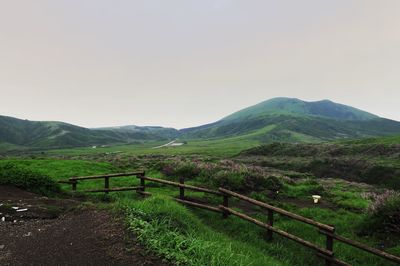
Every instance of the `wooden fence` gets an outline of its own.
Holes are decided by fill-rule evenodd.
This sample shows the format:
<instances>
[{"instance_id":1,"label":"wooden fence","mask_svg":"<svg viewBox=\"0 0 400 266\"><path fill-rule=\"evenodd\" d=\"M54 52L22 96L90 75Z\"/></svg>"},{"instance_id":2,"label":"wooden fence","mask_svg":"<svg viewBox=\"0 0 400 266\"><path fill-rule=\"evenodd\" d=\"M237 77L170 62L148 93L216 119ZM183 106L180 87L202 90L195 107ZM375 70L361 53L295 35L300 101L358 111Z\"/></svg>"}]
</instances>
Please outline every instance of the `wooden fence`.
<instances>
[{"instance_id":1,"label":"wooden fence","mask_svg":"<svg viewBox=\"0 0 400 266\"><path fill-rule=\"evenodd\" d=\"M144 185L138 186L124 187L120 187L110 188L110 178L123 177L128 177L135 176L139 177L144 176L145 172L129 172L127 173L119 173L104 175L85 176L81 177L72 177L65 181L59 181L59 183L65 183L70 184L72 185L72 189L73 191L77 191L78 180L79 181L81 181L97 179L104 179L104 188L102 189L95 189L85 190L82 192L103 192L107 194L110 192L126 191L133 190L137 191L138 193L146 195L146 193L144 193Z\"/></svg>"},{"instance_id":2,"label":"wooden fence","mask_svg":"<svg viewBox=\"0 0 400 266\"><path fill-rule=\"evenodd\" d=\"M230 215L233 215L266 229L267 239L272 240L274 233L281 236L296 242L316 252L316 255L324 259L326 265L351 265L334 257L334 240L341 242L396 263L400 264L400 257L385 252L368 246L359 242L335 234L335 230L334 226L321 223L285 210L223 188L215 190L185 184L183 178L179 178L179 182L175 182L157 178L146 177L144 172L134 172L132 173L124 173L104 175L79 177L73 177L66 181L61 181L61 183L68 183L72 185L72 190L76 191L78 181L104 178L104 189L87 190L83 192L104 192L106 193L116 191L134 190L138 193L147 196L152 194L146 191L146 181L154 182L172 186L179 188L179 198L174 199L181 203L195 207L204 209L222 214L222 218L226 218ZM274 225L274 214L276 213L298 221L308 224L317 228L319 233L325 235L326 239L324 248L308 241L277 228ZM238 199L262 208L267 210L267 224L245 214L229 208L229 197ZM210 206L205 204L192 201L185 197L185 189L200 192L207 193L223 197L220 206ZM109 178L120 177L127 177L130 176L135 176L140 179L140 186L130 187L109 188Z\"/></svg>"}]
</instances>

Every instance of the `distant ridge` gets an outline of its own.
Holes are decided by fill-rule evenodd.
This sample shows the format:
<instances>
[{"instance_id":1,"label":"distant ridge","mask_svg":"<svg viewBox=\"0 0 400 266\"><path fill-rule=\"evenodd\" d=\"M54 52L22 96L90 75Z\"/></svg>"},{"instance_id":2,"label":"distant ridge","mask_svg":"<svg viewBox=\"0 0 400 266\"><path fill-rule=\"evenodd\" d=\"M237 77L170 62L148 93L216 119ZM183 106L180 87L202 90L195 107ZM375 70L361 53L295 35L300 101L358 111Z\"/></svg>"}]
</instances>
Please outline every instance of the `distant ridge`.
<instances>
[{"instance_id":1,"label":"distant ridge","mask_svg":"<svg viewBox=\"0 0 400 266\"><path fill-rule=\"evenodd\" d=\"M180 130L155 126L142 127L133 125L92 129L85 128L61 122L31 121L4 116L0 116L0 150L5 148L9 149L25 147L44 148L60 148L99 145L122 144L140 142L152 140L173 140L177 138L186 139L203 139L226 138L239 136L243 139L249 138L264 143L277 141L290 142L315 142L366 137L374 137L400 134L400 122L382 118L370 113L352 107L326 100L311 102L303 101L299 99L279 97L268 100L241 110L225 117L220 120L210 124Z\"/></svg>"},{"instance_id":2,"label":"distant ridge","mask_svg":"<svg viewBox=\"0 0 400 266\"><path fill-rule=\"evenodd\" d=\"M18 147L53 148L60 148L99 145L129 143L140 141L153 140L168 140L175 137L179 131L172 129L167 129L159 127L135 127L134 130L129 127L100 129L89 129L61 122L35 121L24 120L5 116L0 116L0 150L2 146L4 147L13 148L13 146Z\"/></svg>"}]
</instances>

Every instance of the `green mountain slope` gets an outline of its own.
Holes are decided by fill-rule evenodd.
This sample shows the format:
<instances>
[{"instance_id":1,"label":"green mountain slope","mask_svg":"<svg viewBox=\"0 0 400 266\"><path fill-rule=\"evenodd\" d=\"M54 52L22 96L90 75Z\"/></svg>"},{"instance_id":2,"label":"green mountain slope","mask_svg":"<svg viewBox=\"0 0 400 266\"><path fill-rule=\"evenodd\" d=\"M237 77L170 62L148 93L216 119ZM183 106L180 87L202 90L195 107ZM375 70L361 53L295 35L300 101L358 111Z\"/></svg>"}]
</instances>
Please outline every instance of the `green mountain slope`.
<instances>
[{"instance_id":1,"label":"green mountain slope","mask_svg":"<svg viewBox=\"0 0 400 266\"><path fill-rule=\"evenodd\" d=\"M23 147L48 148L73 147L93 145L113 144L120 143L128 143L137 141L170 139L177 131L173 129L165 129L158 127L138 127L134 130L122 129L89 129L61 122L48 122L23 120L4 116L0 116L0 147L13 147L18 146Z\"/></svg>"},{"instance_id":2,"label":"green mountain slope","mask_svg":"<svg viewBox=\"0 0 400 266\"><path fill-rule=\"evenodd\" d=\"M198 127L180 130L185 138L218 138L236 135L242 135L257 131L267 126L274 125L274 129L262 135L257 134L256 138L263 142L281 141L300 142L324 141L347 138L354 138L400 134L400 122L382 118L355 108L339 104L326 100L314 102L307 102L296 99L288 98L275 98L247 108L232 114L214 123Z\"/></svg>"},{"instance_id":3,"label":"green mountain slope","mask_svg":"<svg viewBox=\"0 0 400 266\"><path fill-rule=\"evenodd\" d=\"M111 127L101 128L97 128L97 130L106 130L114 132L121 134L136 134L138 137L141 133L146 140L146 136L147 138L160 140L165 139L173 139L179 136L179 131L176 129L172 128L168 128L157 126L146 126L126 125L128 126Z\"/></svg>"},{"instance_id":4,"label":"green mountain slope","mask_svg":"<svg viewBox=\"0 0 400 266\"><path fill-rule=\"evenodd\" d=\"M128 126L89 129L61 122L44 122L23 120L4 116L0 116L0 150L20 149L25 147L34 148L63 148L84 146L132 143L150 140L171 140L177 138L189 140L199 140L231 138L239 137L237 141L249 140L259 143L266 143L278 141L289 142L314 142L394 135L400 135L400 122L382 118L355 108L326 100L314 102L308 102L290 98L274 98L234 113L214 123L192 128L177 130L172 128Z\"/></svg>"},{"instance_id":5,"label":"green mountain slope","mask_svg":"<svg viewBox=\"0 0 400 266\"><path fill-rule=\"evenodd\" d=\"M312 102L308 102L293 98L288 98L281 97L277 98L274 98L236 112L222 119L224 121L231 121L241 119L247 119L254 118L266 115L274 115L278 114L283 115L294 115L299 116L303 115L320 117L343 120L366 120L378 118L378 116L369 113L352 107L332 102L333 101L325 100Z\"/></svg>"}]
</instances>

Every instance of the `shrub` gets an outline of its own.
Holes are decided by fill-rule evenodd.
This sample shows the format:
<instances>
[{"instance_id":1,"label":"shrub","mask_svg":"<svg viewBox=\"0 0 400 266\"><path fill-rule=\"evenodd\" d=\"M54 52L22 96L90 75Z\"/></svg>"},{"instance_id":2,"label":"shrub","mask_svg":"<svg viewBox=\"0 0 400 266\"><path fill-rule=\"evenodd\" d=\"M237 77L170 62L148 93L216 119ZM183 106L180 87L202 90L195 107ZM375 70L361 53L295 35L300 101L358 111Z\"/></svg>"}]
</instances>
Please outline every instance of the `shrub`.
<instances>
[{"instance_id":1,"label":"shrub","mask_svg":"<svg viewBox=\"0 0 400 266\"><path fill-rule=\"evenodd\" d=\"M226 170L221 170L219 171L213 175L213 180L214 186L219 187L223 187L232 190L236 190L241 191L245 189L245 176L243 173L230 171Z\"/></svg>"},{"instance_id":2,"label":"shrub","mask_svg":"<svg viewBox=\"0 0 400 266\"><path fill-rule=\"evenodd\" d=\"M197 178L197 180L215 187L222 187L243 192L252 191L262 191L266 189L274 191L280 190L283 186L282 178L279 178L275 176L269 176L269 172L263 168L258 166L250 166L230 160L221 160L216 163L196 160L191 161L179 158L163 163L161 172L166 176L175 178L179 177L183 177L187 179L192 179Z\"/></svg>"},{"instance_id":3,"label":"shrub","mask_svg":"<svg viewBox=\"0 0 400 266\"><path fill-rule=\"evenodd\" d=\"M35 172L31 170L15 165L11 163L7 163L0 166L0 185L10 185L33 192L45 195L50 195L59 192L60 190L58 183L57 183L49 177L43 174Z\"/></svg>"},{"instance_id":4,"label":"shrub","mask_svg":"<svg viewBox=\"0 0 400 266\"><path fill-rule=\"evenodd\" d=\"M265 183L265 187L269 190L275 191L279 191L283 186L283 184L281 180L278 177L274 176L270 176L266 178Z\"/></svg>"},{"instance_id":5,"label":"shrub","mask_svg":"<svg viewBox=\"0 0 400 266\"><path fill-rule=\"evenodd\" d=\"M165 175L169 177L183 177L187 179L191 179L199 175L200 174L200 170L197 164L192 162L180 161L174 161L163 166L161 172Z\"/></svg>"},{"instance_id":6,"label":"shrub","mask_svg":"<svg viewBox=\"0 0 400 266\"><path fill-rule=\"evenodd\" d=\"M372 232L388 234L394 235L400 238L400 193L395 191L387 190L381 194L371 193L367 195L372 201L367 210L367 214L365 219L362 225L362 232L367 233Z\"/></svg>"}]
</instances>

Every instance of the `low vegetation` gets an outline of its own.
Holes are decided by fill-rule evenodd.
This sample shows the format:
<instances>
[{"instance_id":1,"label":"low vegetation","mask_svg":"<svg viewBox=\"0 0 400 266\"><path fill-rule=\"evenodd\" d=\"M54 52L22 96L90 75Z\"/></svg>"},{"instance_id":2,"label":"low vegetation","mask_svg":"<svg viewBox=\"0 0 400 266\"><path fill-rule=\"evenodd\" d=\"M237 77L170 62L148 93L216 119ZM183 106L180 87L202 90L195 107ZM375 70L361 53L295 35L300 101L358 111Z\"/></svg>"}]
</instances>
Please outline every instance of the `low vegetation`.
<instances>
[{"instance_id":1,"label":"low vegetation","mask_svg":"<svg viewBox=\"0 0 400 266\"><path fill-rule=\"evenodd\" d=\"M375 234L386 235L391 234L393 239L400 239L400 193L395 191L386 190L386 191L380 194L372 193L367 193L363 196L372 200L367 210L367 215L362 225L362 231L366 234Z\"/></svg>"},{"instance_id":2,"label":"low vegetation","mask_svg":"<svg viewBox=\"0 0 400 266\"><path fill-rule=\"evenodd\" d=\"M398 147L394 144L374 145L346 143L332 144L274 144L244 152L237 156L230 151L228 156L223 153L223 143L205 148L198 143L196 149L203 149L204 153L196 153L189 144L178 149L151 149L152 143L138 150L130 146L107 147L103 149L86 149L87 153L79 154L81 150L55 151L28 159L15 158L0 160L0 183L16 185L39 193L50 194L60 190L55 181L72 177L144 169L148 176L174 180L184 177L186 183L214 189L222 186L323 223L334 225L338 234L400 256L399 233L399 199L395 184L398 177ZM312 252L287 239L275 235L273 241L265 241L265 230L235 217L224 219L218 214L186 207L173 200L180 192L175 188L147 182L147 189L153 195L144 199L132 192L118 192L105 196L99 192L86 198L104 207L113 209L126 218L127 225L137 236L141 242L164 259L179 265L322 265L323 261ZM313 227L276 215L275 226L305 239L323 246L325 239ZM386 261L340 243L335 244L335 253L337 257L353 265L390 265ZM351 172L349 176L343 162L361 171L381 167L385 170L372 170L370 178L381 177L383 173L392 173L381 183L371 182L367 174L357 178L357 172ZM232 200L231 206L263 221L267 214L258 208L253 208ZM222 202L220 198L202 193L186 191L185 196L216 206ZM110 186L136 186L140 181L133 177L112 179ZM104 187L103 180L92 180L78 183L78 192L87 189ZM314 204L311 197L314 193L321 196L320 204ZM61 191L70 192L70 185L61 185ZM321 164L315 163L326 158L328 163Z\"/></svg>"},{"instance_id":3,"label":"low vegetation","mask_svg":"<svg viewBox=\"0 0 400 266\"><path fill-rule=\"evenodd\" d=\"M348 143L344 144L340 143L334 144L330 143L322 144L304 144L274 143L253 148L242 152L240 156L240 160L246 163L252 163L256 165L300 172L306 174L310 174L320 178L342 178L347 180L372 184L392 189L400 189L400 145L392 143L384 144L356 144Z\"/></svg>"},{"instance_id":4,"label":"low vegetation","mask_svg":"<svg viewBox=\"0 0 400 266\"><path fill-rule=\"evenodd\" d=\"M237 239L233 239L227 235L207 225L191 211L185 207L163 196L155 196L142 201L131 201L125 206L129 227L137 233L138 239L151 249L163 257L179 265L289 265L285 260L281 260L263 255L263 250L254 247Z\"/></svg>"},{"instance_id":5,"label":"low vegetation","mask_svg":"<svg viewBox=\"0 0 400 266\"><path fill-rule=\"evenodd\" d=\"M50 177L39 172L28 169L11 163L6 163L4 164L0 164L0 185L10 185L43 195L53 195L60 192L60 188L58 184Z\"/></svg>"}]
</instances>

